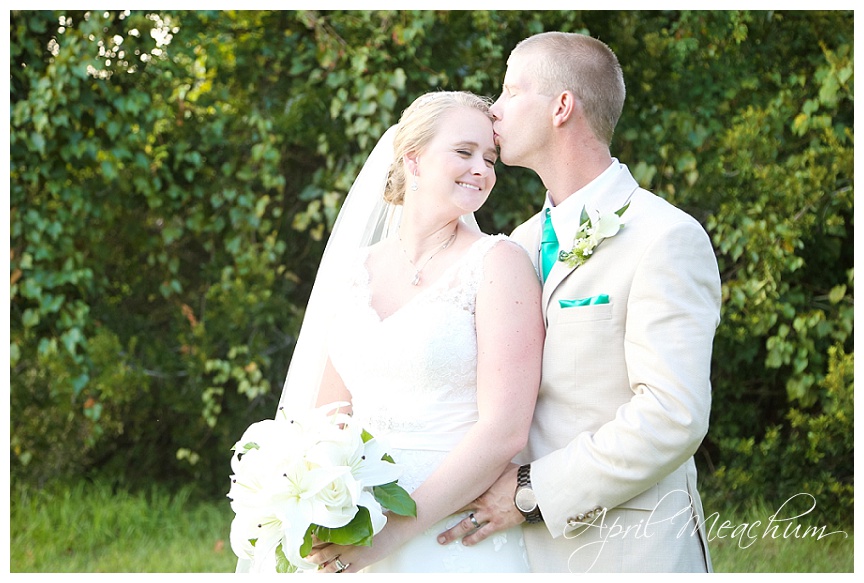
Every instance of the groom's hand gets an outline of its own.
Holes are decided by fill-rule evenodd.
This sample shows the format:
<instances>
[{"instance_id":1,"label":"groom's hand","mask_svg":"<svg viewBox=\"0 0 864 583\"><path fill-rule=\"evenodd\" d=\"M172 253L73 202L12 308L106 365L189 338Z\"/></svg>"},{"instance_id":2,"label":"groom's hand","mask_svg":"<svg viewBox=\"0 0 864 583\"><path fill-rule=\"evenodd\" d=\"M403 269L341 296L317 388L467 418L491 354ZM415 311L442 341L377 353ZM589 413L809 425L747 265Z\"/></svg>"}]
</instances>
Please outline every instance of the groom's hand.
<instances>
[{"instance_id":1,"label":"groom's hand","mask_svg":"<svg viewBox=\"0 0 864 583\"><path fill-rule=\"evenodd\" d=\"M479 528L472 521L470 516L464 519L448 530L439 535L437 540L441 544L448 544L462 538L462 544L466 546L477 544L496 532L510 528L524 522L524 517L515 506L514 498L517 482L518 465L512 463L491 487L472 503L463 508L471 511L475 521L479 524Z\"/></svg>"}]
</instances>

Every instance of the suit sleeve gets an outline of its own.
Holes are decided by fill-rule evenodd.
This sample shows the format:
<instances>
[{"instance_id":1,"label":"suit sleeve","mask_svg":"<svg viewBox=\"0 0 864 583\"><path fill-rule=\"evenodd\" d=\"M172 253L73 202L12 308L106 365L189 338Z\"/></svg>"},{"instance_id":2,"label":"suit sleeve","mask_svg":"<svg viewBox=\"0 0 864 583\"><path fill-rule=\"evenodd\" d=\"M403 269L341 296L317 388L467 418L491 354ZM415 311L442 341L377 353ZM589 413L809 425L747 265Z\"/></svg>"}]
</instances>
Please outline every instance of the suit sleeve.
<instances>
[{"instance_id":1,"label":"suit sleeve","mask_svg":"<svg viewBox=\"0 0 864 583\"><path fill-rule=\"evenodd\" d=\"M631 399L618 407L616 414L595 431L577 434L566 446L532 462L531 478L546 525L553 537L562 536L568 528L567 520L597 507L610 509L620 505L660 481L693 455L707 432L711 401L710 366L714 334L720 319L720 281L714 252L707 234L697 222L688 217L655 234L652 241L641 241L622 251L642 254L633 272L623 334L623 353ZM623 366L619 358L609 366Z\"/></svg>"}]
</instances>

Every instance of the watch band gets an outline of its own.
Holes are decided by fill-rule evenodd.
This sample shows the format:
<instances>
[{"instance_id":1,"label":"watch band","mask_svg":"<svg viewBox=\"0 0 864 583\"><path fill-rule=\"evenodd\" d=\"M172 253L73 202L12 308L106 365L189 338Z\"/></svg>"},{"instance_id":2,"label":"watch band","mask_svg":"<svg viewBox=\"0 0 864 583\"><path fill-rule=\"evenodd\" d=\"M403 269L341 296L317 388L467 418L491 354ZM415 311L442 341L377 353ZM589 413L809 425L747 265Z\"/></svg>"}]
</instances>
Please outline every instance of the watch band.
<instances>
[{"instance_id":1,"label":"watch band","mask_svg":"<svg viewBox=\"0 0 864 583\"><path fill-rule=\"evenodd\" d=\"M526 464L521 466L520 466L517 472L517 492L523 488L529 488L533 491L530 478L530 464ZM534 509L528 512L524 512L520 509L527 523L539 523L543 521L543 518L539 506L535 503Z\"/></svg>"},{"instance_id":2,"label":"watch band","mask_svg":"<svg viewBox=\"0 0 864 583\"><path fill-rule=\"evenodd\" d=\"M530 474L530 464L526 464L519 467L517 474L517 488L526 487L531 487Z\"/></svg>"}]
</instances>

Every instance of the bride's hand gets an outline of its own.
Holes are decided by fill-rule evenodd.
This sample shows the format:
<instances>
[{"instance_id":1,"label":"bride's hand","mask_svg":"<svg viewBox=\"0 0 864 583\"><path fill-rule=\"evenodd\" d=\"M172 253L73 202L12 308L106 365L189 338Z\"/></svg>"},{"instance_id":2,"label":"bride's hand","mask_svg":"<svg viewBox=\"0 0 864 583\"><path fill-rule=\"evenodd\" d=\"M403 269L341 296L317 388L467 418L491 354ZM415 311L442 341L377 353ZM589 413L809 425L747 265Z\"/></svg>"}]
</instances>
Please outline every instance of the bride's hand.
<instances>
[{"instance_id":1,"label":"bride's hand","mask_svg":"<svg viewBox=\"0 0 864 583\"><path fill-rule=\"evenodd\" d=\"M320 546L313 546L313 551L306 557L310 561L319 565L319 572L332 573L340 572L349 573L355 573L377 562L386 557L403 543L406 537L401 537L396 534L396 523L403 517L390 516L387 524L383 530L373 537L373 542L371 546L346 546L324 543Z\"/></svg>"},{"instance_id":2,"label":"bride's hand","mask_svg":"<svg viewBox=\"0 0 864 583\"><path fill-rule=\"evenodd\" d=\"M307 559L319 565L319 572L328 573L355 573L384 558L389 552L379 541L376 536L372 546L345 546L332 544L317 548L313 548Z\"/></svg>"},{"instance_id":3,"label":"bride's hand","mask_svg":"<svg viewBox=\"0 0 864 583\"><path fill-rule=\"evenodd\" d=\"M349 551L355 547L330 544L325 544L321 546L315 546L312 551L306 558L310 561L319 565L319 572L356 572L361 568L349 556Z\"/></svg>"}]
</instances>

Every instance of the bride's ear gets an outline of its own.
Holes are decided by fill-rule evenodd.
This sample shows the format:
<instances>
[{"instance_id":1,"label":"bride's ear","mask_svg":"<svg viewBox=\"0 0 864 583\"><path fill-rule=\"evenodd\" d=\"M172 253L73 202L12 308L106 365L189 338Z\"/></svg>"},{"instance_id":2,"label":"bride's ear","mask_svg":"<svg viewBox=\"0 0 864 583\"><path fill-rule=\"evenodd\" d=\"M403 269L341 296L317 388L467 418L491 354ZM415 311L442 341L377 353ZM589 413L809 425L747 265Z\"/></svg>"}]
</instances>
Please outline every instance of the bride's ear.
<instances>
[{"instance_id":1,"label":"bride's ear","mask_svg":"<svg viewBox=\"0 0 864 583\"><path fill-rule=\"evenodd\" d=\"M419 174L419 155L415 152L409 152L404 154L402 158L406 171L406 175L414 175Z\"/></svg>"}]
</instances>

